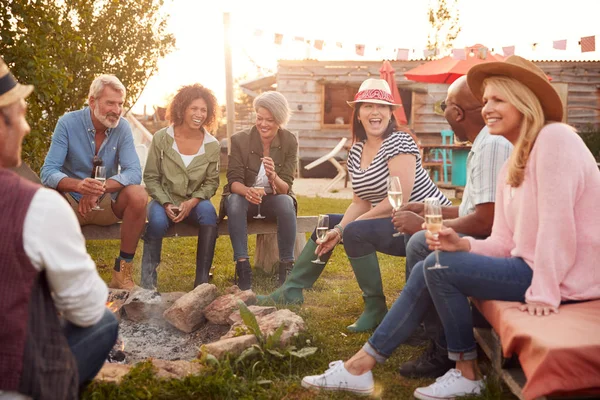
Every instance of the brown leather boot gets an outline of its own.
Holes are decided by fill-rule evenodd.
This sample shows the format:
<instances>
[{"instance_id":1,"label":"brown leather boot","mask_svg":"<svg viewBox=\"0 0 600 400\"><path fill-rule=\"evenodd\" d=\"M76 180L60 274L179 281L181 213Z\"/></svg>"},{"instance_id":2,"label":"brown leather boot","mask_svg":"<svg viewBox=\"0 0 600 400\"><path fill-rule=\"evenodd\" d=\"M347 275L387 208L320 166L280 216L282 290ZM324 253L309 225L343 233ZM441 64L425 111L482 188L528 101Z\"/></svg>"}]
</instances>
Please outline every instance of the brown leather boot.
<instances>
[{"instance_id":1,"label":"brown leather boot","mask_svg":"<svg viewBox=\"0 0 600 400\"><path fill-rule=\"evenodd\" d=\"M128 263L123 260L117 259L119 258L115 259L115 264L114 268L112 272L112 276L110 284L108 285L110 288L117 289L132 290L135 286L135 284L132 277L133 263Z\"/></svg>"}]
</instances>

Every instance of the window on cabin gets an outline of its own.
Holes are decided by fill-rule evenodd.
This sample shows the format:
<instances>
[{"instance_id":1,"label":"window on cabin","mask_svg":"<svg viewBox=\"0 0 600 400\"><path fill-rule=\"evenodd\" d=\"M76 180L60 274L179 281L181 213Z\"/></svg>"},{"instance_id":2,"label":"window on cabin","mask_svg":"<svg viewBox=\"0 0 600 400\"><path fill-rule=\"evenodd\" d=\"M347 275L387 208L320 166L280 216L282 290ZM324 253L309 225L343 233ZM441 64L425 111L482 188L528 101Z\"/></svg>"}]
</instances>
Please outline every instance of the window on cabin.
<instances>
[{"instance_id":1,"label":"window on cabin","mask_svg":"<svg viewBox=\"0 0 600 400\"><path fill-rule=\"evenodd\" d=\"M351 122L352 113L353 109L347 105L347 101L353 101L354 97L358 90L359 86L352 86L341 84L324 84L323 109L323 114L322 124L327 125L349 125Z\"/></svg>"}]
</instances>

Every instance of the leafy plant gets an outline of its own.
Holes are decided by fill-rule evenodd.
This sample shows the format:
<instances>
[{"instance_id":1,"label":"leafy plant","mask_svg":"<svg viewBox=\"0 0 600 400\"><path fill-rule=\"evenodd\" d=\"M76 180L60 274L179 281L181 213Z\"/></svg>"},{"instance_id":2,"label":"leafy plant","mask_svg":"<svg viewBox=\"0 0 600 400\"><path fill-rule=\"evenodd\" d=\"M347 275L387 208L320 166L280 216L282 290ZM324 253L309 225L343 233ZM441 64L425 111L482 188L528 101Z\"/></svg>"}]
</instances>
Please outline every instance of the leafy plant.
<instances>
[{"instance_id":1,"label":"leafy plant","mask_svg":"<svg viewBox=\"0 0 600 400\"><path fill-rule=\"evenodd\" d=\"M581 137L584 141L586 145L592 153L596 159L596 160L600 161L600 130L592 125L588 125L582 129L578 132Z\"/></svg>"},{"instance_id":2,"label":"leafy plant","mask_svg":"<svg viewBox=\"0 0 600 400\"><path fill-rule=\"evenodd\" d=\"M127 88L127 101L129 105L133 104L155 69L159 58L173 50L175 43L174 37L166 32L166 14L161 11L163 0L72 0L66 1L44 0L2 0L0 16L0 53L19 82L35 85L35 90L28 100L31 132L25 139L23 147L23 159L38 173L50 144L50 138L59 117L66 112L79 109L84 105L92 79L102 73L115 74Z\"/></svg>"}]
</instances>

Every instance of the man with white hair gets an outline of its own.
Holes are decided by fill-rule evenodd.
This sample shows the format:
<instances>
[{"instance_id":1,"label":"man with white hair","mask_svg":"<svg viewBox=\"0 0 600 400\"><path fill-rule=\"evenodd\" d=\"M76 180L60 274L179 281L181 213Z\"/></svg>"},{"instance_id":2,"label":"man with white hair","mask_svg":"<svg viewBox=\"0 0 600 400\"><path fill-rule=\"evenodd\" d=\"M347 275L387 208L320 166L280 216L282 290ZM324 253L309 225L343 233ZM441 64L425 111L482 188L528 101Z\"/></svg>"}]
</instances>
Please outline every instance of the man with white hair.
<instances>
[{"instance_id":1,"label":"man with white hair","mask_svg":"<svg viewBox=\"0 0 600 400\"><path fill-rule=\"evenodd\" d=\"M59 119L52 138L51 146L41 171L42 183L63 193L76 212L80 225L110 225L122 220L120 253L115 262L110 287L130 290L135 286L132 276L133 260L138 242L145 226L146 216L147 193L141 185L142 173L139 159L135 150L131 129L127 121L121 117L126 93L125 88L118 78L112 75L101 75L92 82L88 97L88 107L65 114ZM105 167L106 179L104 184L94 178L98 166Z\"/></svg>"},{"instance_id":2,"label":"man with white hair","mask_svg":"<svg viewBox=\"0 0 600 400\"><path fill-rule=\"evenodd\" d=\"M114 315L105 305L108 293L106 285L96 271L95 264L86 251L84 238L74 214L65 201L57 192L42 187L18 176L10 169L21 165L21 145L30 128L25 118L27 106L25 99L33 90L32 86L19 84L12 75L4 62L0 57L0 227L0 342L0 400L47 399L77 399L82 384L91 380L98 373L117 338L118 323Z\"/></svg>"}]
</instances>

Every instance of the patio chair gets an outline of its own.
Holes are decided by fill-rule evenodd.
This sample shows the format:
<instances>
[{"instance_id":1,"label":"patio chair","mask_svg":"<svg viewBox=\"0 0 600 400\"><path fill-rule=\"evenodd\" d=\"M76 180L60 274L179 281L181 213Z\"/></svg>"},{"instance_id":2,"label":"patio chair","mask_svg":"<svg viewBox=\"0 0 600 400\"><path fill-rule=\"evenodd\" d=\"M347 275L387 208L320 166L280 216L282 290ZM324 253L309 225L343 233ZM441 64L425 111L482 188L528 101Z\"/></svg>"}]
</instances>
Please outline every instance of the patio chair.
<instances>
[{"instance_id":1,"label":"patio chair","mask_svg":"<svg viewBox=\"0 0 600 400\"><path fill-rule=\"evenodd\" d=\"M434 149L433 152L434 159L439 159L440 157L442 161L442 165L443 179L444 183L448 183L448 166L452 167L452 150L446 149ZM452 145L454 137L454 131L447 129L441 131L442 141L442 145ZM437 170L435 176L435 180L437 180Z\"/></svg>"},{"instance_id":2,"label":"patio chair","mask_svg":"<svg viewBox=\"0 0 600 400\"><path fill-rule=\"evenodd\" d=\"M340 141L330 152L309 164L304 167L307 171L327 161L331 162L334 166L337 169L338 173L327 186L324 190L325 192L329 191L332 187L343 179L347 176L347 170L335 157L342 149L348 139L343 137Z\"/></svg>"}]
</instances>

